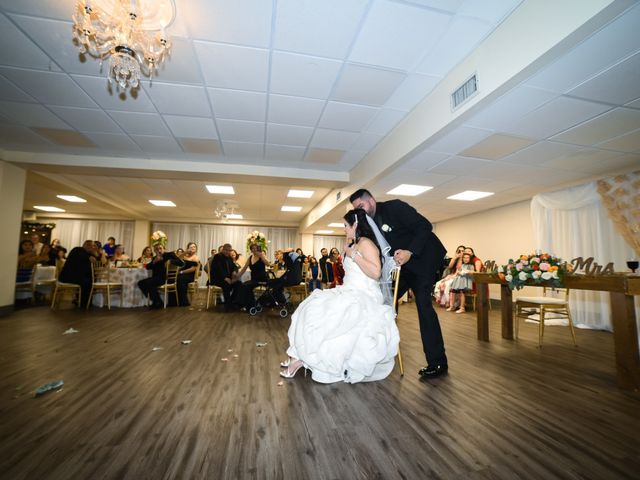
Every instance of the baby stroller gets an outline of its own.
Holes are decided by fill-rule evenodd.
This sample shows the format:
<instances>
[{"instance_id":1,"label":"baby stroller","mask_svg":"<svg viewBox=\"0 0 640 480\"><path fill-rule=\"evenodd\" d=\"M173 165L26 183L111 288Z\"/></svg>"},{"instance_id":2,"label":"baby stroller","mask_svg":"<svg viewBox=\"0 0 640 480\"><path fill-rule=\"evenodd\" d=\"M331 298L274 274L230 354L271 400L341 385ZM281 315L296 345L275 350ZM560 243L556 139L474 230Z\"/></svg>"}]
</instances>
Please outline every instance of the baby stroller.
<instances>
[{"instance_id":1,"label":"baby stroller","mask_svg":"<svg viewBox=\"0 0 640 480\"><path fill-rule=\"evenodd\" d=\"M279 309L279 314L282 318L286 317L293 306L288 300L288 296L284 293L284 288L288 286L298 285L302 280L302 258L296 252L289 252L284 254L285 272L281 277L268 280L266 284L266 289L256 301L256 305L248 310L250 315L255 315L260 312L266 307Z\"/></svg>"}]
</instances>

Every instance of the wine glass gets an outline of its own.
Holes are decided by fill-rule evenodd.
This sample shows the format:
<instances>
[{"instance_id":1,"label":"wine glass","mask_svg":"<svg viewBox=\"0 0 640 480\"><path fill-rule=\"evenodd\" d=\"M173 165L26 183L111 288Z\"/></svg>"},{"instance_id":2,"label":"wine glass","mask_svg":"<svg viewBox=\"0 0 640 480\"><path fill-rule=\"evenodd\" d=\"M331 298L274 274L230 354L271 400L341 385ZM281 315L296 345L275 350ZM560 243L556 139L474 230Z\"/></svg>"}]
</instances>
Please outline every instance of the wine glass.
<instances>
[{"instance_id":1,"label":"wine glass","mask_svg":"<svg viewBox=\"0 0 640 480\"><path fill-rule=\"evenodd\" d=\"M634 259L626 262L627 267L631 270L634 275L639 266L639 261Z\"/></svg>"}]
</instances>

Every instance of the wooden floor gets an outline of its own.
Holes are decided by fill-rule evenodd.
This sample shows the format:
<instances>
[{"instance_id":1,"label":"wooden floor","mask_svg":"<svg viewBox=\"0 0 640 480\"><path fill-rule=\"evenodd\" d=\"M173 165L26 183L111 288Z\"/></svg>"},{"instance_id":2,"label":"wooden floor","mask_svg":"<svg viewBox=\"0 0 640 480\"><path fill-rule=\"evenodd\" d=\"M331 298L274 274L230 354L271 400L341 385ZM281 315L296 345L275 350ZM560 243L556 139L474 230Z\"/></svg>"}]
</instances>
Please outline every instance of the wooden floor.
<instances>
[{"instance_id":1,"label":"wooden floor","mask_svg":"<svg viewBox=\"0 0 640 480\"><path fill-rule=\"evenodd\" d=\"M424 365L413 303L400 307L400 326L406 373L402 379L396 369L389 378L378 383L321 385L301 376L278 387L278 362L283 359L289 322L268 311L257 317L198 308L161 311L133 310L51 311L45 307L24 309L0 320L0 473L1 479L308 479L397 479L507 479L524 478L619 479L640 477L640 394L621 391L616 387L612 337L610 333L578 330L578 348L573 347L567 327L547 327L544 349L537 349L537 327L523 323L518 343L500 339L498 310L491 312L491 344L476 341L475 315L439 311L449 359L450 375L429 382L418 380L417 370ZM34 399L37 386L59 378L65 381L63 389ZM76 335L61 334L70 327L80 330Z\"/></svg>"}]
</instances>

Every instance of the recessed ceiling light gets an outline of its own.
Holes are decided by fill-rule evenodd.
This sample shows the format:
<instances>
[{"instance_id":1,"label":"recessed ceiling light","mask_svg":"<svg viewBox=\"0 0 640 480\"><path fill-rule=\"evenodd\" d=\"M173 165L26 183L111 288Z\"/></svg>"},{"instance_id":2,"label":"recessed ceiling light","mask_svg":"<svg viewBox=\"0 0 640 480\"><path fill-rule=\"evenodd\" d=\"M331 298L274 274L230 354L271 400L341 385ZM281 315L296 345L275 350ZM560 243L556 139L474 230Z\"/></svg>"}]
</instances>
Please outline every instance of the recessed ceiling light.
<instances>
[{"instance_id":1,"label":"recessed ceiling light","mask_svg":"<svg viewBox=\"0 0 640 480\"><path fill-rule=\"evenodd\" d=\"M333 222L327 225L329 226L327 227L340 228L344 227L344 224L340 222Z\"/></svg>"},{"instance_id":2,"label":"recessed ceiling light","mask_svg":"<svg viewBox=\"0 0 640 480\"><path fill-rule=\"evenodd\" d=\"M281 209L281 211L286 212L299 212L303 209L302 208L301 206L282 206Z\"/></svg>"},{"instance_id":3,"label":"recessed ceiling light","mask_svg":"<svg viewBox=\"0 0 640 480\"><path fill-rule=\"evenodd\" d=\"M447 199L456 200L471 201L490 196L494 194L493 192L486 192L474 191L468 190L452 196L447 197Z\"/></svg>"},{"instance_id":4,"label":"recessed ceiling light","mask_svg":"<svg viewBox=\"0 0 640 480\"><path fill-rule=\"evenodd\" d=\"M411 196L416 196L427 191L432 189L434 187L428 186L415 185L407 184L401 184L386 193L390 195Z\"/></svg>"},{"instance_id":5,"label":"recessed ceiling light","mask_svg":"<svg viewBox=\"0 0 640 480\"><path fill-rule=\"evenodd\" d=\"M231 194L231 195L235 194L235 192L233 186L208 185L206 185L206 188L210 193L215 194Z\"/></svg>"},{"instance_id":6,"label":"recessed ceiling light","mask_svg":"<svg viewBox=\"0 0 640 480\"><path fill-rule=\"evenodd\" d=\"M288 192L288 197L297 198L310 198L314 195L314 191L310 190L302 190L290 189Z\"/></svg>"},{"instance_id":7,"label":"recessed ceiling light","mask_svg":"<svg viewBox=\"0 0 640 480\"><path fill-rule=\"evenodd\" d=\"M34 209L36 209L48 212L65 212L65 210L57 207L49 206L33 206Z\"/></svg>"},{"instance_id":8,"label":"recessed ceiling light","mask_svg":"<svg viewBox=\"0 0 640 480\"><path fill-rule=\"evenodd\" d=\"M243 219L243 215L241 214L226 214L225 217L226 219L230 219L235 220Z\"/></svg>"},{"instance_id":9,"label":"recessed ceiling light","mask_svg":"<svg viewBox=\"0 0 640 480\"><path fill-rule=\"evenodd\" d=\"M84 199L80 197L72 195L57 195L57 198L59 198L69 202L80 203L85 203L88 202Z\"/></svg>"},{"instance_id":10,"label":"recessed ceiling light","mask_svg":"<svg viewBox=\"0 0 640 480\"><path fill-rule=\"evenodd\" d=\"M149 200L150 203L156 206L163 207L176 207L176 205L174 202L166 200Z\"/></svg>"},{"instance_id":11,"label":"recessed ceiling light","mask_svg":"<svg viewBox=\"0 0 640 480\"><path fill-rule=\"evenodd\" d=\"M319 234L331 234L335 232L332 230L318 230L314 233Z\"/></svg>"}]
</instances>

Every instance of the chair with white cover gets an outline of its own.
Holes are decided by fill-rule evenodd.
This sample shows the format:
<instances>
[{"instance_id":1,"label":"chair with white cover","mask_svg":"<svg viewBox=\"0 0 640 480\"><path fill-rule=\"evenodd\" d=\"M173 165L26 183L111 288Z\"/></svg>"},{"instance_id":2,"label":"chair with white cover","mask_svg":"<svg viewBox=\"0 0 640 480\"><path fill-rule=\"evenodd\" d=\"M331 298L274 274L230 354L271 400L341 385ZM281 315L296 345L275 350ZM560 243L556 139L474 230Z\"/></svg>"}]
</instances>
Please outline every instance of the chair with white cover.
<instances>
[{"instance_id":1,"label":"chair with white cover","mask_svg":"<svg viewBox=\"0 0 640 480\"><path fill-rule=\"evenodd\" d=\"M176 300L176 305L180 304L179 302L177 286L177 280L178 274L180 267L175 265L170 262L172 261L166 261L166 275L164 284L157 287L159 290L163 291L164 295L163 297L164 307L166 309L168 301L168 295L171 291L175 294Z\"/></svg>"},{"instance_id":2,"label":"chair with white cover","mask_svg":"<svg viewBox=\"0 0 640 480\"><path fill-rule=\"evenodd\" d=\"M393 308L395 316L396 323L397 323L398 313L398 308L399 300L398 296L401 268L399 265L397 268L392 271L393 295ZM400 371L401 376L404 376L404 372L402 356L401 352L400 343L398 345L398 359Z\"/></svg>"},{"instance_id":3,"label":"chair with white cover","mask_svg":"<svg viewBox=\"0 0 640 480\"><path fill-rule=\"evenodd\" d=\"M56 283L57 275L58 271L56 266L50 266L36 265L34 270L32 286L33 292L32 301L36 300L36 294L41 293L44 291L48 292L45 296L53 293Z\"/></svg>"},{"instance_id":4,"label":"chair with white cover","mask_svg":"<svg viewBox=\"0 0 640 480\"><path fill-rule=\"evenodd\" d=\"M542 347L544 331L545 318L549 313L553 313L555 318L567 318L574 345L577 345L574 327L569 306L569 288L557 288L543 287L543 296L533 297L523 296L517 298L514 304L515 312L515 324L514 335L517 340L518 336L519 317L528 317L533 314L539 314L539 347Z\"/></svg>"},{"instance_id":5,"label":"chair with white cover","mask_svg":"<svg viewBox=\"0 0 640 480\"><path fill-rule=\"evenodd\" d=\"M108 266L95 266L91 263L93 282L86 308L88 309L91 304L92 297L95 292L100 291L106 298L106 303L109 311L111 307L111 293L118 292L120 293L120 307L123 307L123 284L118 280L113 280L112 277L116 272Z\"/></svg>"}]
</instances>

